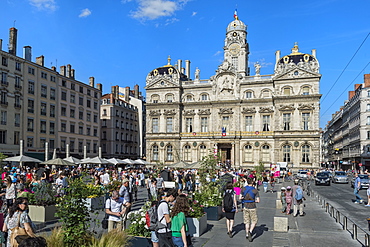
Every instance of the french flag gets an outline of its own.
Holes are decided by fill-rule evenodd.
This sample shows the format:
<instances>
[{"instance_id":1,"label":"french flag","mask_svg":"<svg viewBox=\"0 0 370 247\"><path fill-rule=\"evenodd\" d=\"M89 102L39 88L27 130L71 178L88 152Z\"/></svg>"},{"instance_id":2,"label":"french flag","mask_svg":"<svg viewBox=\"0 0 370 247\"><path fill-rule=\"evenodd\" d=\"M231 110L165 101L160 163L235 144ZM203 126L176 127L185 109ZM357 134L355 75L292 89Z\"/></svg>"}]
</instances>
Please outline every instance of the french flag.
<instances>
[{"instance_id":1,"label":"french flag","mask_svg":"<svg viewBox=\"0 0 370 247\"><path fill-rule=\"evenodd\" d=\"M238 19L237 12L237 10L235 10L234 14L234 18L237 19Z\"/></svg>"}]
</instances>

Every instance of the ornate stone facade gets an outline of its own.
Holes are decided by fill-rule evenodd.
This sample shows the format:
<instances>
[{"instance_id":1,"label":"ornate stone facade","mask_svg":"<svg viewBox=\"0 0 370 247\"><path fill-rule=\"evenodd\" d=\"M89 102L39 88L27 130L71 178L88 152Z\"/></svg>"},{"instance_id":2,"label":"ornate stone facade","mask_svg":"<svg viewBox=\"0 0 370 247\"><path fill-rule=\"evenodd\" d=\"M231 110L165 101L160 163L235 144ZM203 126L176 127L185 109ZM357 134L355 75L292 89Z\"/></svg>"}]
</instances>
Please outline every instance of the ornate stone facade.
<instances>
[{"instance_id":1,"label":"ornate stone facade","mask_svg":"<svg viewBox=\"0 0 370 247\"><path fill-rule=\"evenodd\" d=\"M277 162L286 162L293 168L319 167L319 146L320 140L319 117L320 100L319 87L320 78L318 61L314 50L309 54L300 53L296 43L289 55L280 58L280 51L276 52L276 61L274 75L260 75L261 64L256 63L255 74L251 76L248 66L248 49L246 25L236 17L227 27L224 51L224 60L211 78L204 80L199 79L201 70L197 69L195 81L190 79L190 61L186 65L186 71L181 66L181 60L174 66L168 61L167 65L155 69L148 74L146 83L147 107L148 116L146 130L147 161L158 162L169 165L179 161L196 162L204 156L219 150L223 162L230 162L233 167L252 167L262 162L266 167Z\"/></svg>"}]
</instances>

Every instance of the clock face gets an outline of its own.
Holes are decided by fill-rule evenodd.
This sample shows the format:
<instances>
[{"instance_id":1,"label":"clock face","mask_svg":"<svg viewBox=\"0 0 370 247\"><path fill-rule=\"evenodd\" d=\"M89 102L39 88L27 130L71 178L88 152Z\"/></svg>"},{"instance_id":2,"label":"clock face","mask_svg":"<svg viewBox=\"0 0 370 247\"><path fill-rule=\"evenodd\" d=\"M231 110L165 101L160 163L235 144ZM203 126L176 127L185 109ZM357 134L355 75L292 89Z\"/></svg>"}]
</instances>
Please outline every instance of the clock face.
<instances>
[{"instance_id":1,"label":"clock face","mask_svg":"<svg viewBox=\"0 0 370 247\"><path fill-rule=\"evenodd\" d=\"M240 51L240 45L239 45L235 43L234 43L229 46L229 50L232 55L238 55Z\"/></svg>"}]
</instances>

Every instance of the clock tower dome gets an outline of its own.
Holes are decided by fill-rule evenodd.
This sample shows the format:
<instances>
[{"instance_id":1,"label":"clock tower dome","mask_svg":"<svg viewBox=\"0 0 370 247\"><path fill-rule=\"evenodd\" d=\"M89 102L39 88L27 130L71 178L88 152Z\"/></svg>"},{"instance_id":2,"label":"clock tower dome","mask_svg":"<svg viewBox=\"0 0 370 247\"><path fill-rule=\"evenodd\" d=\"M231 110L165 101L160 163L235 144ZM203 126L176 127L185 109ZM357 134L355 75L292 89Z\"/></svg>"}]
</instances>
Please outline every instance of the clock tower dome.
<instances>
[{"instance_id":1,"label":"clock tower dome","mask_svg":"<svg viewBox=\"0 0 370 247\"><path fill-rule=\"evenodd\" d=\"M249 50L249 46L247 42L247 27L238 17L235 10L234 19L228 26L226 32L226 36L224 50L224 61L227 61L233 68L237 73L245 76L249 76L248 61Z\"/></svg>"}]
</instances>

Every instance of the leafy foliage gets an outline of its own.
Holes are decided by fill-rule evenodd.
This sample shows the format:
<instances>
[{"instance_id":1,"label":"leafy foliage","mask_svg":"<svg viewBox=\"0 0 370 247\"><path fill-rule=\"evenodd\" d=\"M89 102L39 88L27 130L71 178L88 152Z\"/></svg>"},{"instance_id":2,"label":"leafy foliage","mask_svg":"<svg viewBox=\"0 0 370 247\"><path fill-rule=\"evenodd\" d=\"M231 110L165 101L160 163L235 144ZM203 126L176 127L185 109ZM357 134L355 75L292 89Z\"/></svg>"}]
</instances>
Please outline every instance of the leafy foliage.
<instances>
[{"instance_id":1,"label":"leafy foliage","mask_svg":"<svg viewBox=\"0 0 370 247\"><path fill-rule=\"evenodd\" d=\"M43 206L55 205L56 201L56 198L57 194L55 190L53 190L52 184L44 182L42 182L37 185L34 193L29 195L30 204L34 205Z\"/></svg>"},{"instance_id":2,"label":"leafy foliage","mask_svg":"<svg viewBox=\"0 0 370 247\"><path fill-rule=\"evenodd\" d=\"M204 207L200 202L195 199L191 197L189 199L189 204L190 208L189 209L188 216L194 218L199 218L203 216L204 214Z\"/></svg>"},{"instance_id":3,"label":"leafy foliage","mask_svg":"<svg viewBox=\"0 0 370 247\"><path fill-rule=\"evenodd\" d=\"M58 208L57 215L63 223L62 225L63 241L66 244L64 245L70 247L79 246L86 246L84 245L91 235L89 234L87 230L89 226L90 217L89 212L86 205L86 198L91 195L89 188L85 182L81 178L77 178L69 181L69 187L65 189L66 195L58 199L57 210Z\"/></svg>"},{"instance_id":4,"label":"leafy foliage","mask_svg":"<svg viewBox=\"0 0 370 247\"><path fill-rule=\"evenodd\" d=\"M131 211L128 215L128 219L131 223L127 230L128 234L135 236L151 237L151 232L147 229L145 216L146 212L150 207L152 202L148 201L137 211Z\"/></svg>"},{"instance_id":5,"label":"leafy foliage","mask_svg":"<svg viewBox=\"0 0 370 247\"><path fill-rule=\"evenodd\" d=\"M205 207L220 206L222 203L222 199L221 184L214 182L203 182L200 189L200 192L198 192L194 193L194 199L199 202L199 203Z\"/></svg>"}]
</instances>

